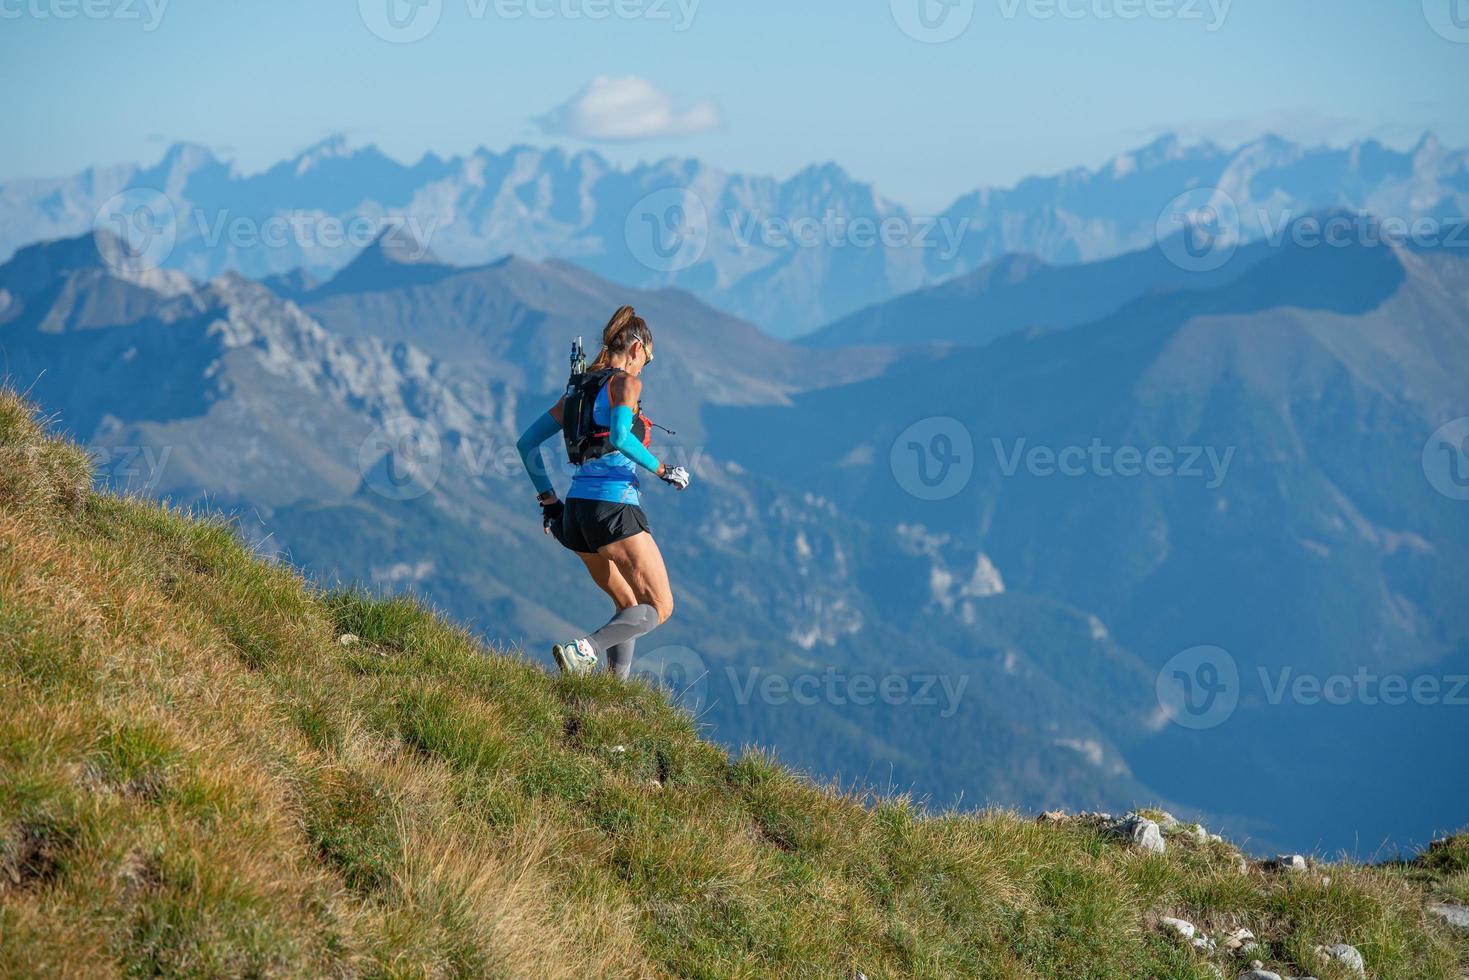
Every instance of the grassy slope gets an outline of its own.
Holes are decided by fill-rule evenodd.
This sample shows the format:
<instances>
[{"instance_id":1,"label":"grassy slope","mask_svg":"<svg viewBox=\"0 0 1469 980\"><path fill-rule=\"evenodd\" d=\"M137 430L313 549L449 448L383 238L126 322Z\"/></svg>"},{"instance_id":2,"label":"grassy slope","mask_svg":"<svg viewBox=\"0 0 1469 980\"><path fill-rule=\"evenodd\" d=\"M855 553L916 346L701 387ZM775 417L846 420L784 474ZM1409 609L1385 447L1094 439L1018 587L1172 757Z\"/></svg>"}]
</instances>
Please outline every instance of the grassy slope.
<instances>
[{"instance_id":1,"label":"grassy slope","mask_svg":"<svg viewBox=\"0 0 1469 980\"><path fill-rule=\"evenodd\" d=\"M46 439L20 400L0 392L0 975L773 976L1212 977L1207 960L1160 932L1157 916L1175 913L1212 929L1244 924L1260 935L1281 971L1332 976L1310 953L1315 943L1355 942L1376 978L1458 978L1469 963L1469 947L1424 916L1424 895L1469 898L1469 847L1462 838L1407 868L1335 867L1287 877L1240 869L1233 848L1174 841L1165 857L1139 855L1079 824L1048 826L1007 814L929 814L903 800L867 803L815 785L756 751L732 760L651 689L606 679L557 679L514 656L488 651L411 603L313 591L288 569L257 562L225 527L144 503L87 493L86 461L75 447ZM1218 953L1213 960L1230 976L1243 964Z\"/></svg>"}]
</instances>

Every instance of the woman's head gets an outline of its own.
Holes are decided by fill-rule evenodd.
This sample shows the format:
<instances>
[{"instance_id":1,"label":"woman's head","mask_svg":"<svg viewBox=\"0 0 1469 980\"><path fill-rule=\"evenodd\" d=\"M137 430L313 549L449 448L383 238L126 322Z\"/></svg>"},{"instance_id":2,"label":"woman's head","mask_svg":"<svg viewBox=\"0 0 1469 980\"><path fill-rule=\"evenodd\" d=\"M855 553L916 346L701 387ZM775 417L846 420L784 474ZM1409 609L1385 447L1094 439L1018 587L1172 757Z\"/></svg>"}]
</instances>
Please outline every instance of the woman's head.
<instances>
[{"instance_id":1,"label":"woman's head","mask_svg":"<svg viewBox=\"0 0 1469 980\"><path fill-rule=\"evenodd\" d=\"M653 340L652 333L645 320L637 316L632 306L623 306L614 313L604 329L602 340L602 349L592 365L592 370L600 370L615 366L635 375L648 363L653 360Z\"/></svg>"}]
</instances>

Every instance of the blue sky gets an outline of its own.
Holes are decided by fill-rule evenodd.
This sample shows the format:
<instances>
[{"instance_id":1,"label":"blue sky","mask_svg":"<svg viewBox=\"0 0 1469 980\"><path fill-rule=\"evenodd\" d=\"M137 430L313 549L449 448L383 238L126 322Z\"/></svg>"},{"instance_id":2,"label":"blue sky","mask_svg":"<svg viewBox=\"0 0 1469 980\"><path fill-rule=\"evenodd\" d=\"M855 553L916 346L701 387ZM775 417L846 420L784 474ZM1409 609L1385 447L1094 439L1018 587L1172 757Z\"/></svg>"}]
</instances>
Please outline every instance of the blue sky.
<instances>
[{"instance_id":1,"label":"blue sky","mask_svg":"<svg viewBox=\"0 0 1469 980\"><path fill-rule=\"evenodd\" d=\"M524 142L594 147L618 162L689 154L730 169L787 175L812 162L835 161L897 201L934 209L974 187L1101 161L1168 128L1233 143L1268 130L1312 142L1338 143L1368 135L1402 147L1430 128L1449 144L1469 145L1469 33L1447 17L1452 3L1469 26L1469 0L961 0L938 30L968 27L946 43L924 43L903 32L915 0L427 0L417 22L399 8L409 27L436 23L426 38L395 44L372 33L365 19L382 19L388 0L0 0L0 83L5 91L0 179L70 173L92 163L153 162L172 141L197 141L255 171L337 131L406 160ZM601 143L574 134L623 135L590 120L608 100L564 106L598 77L637 80L667 99L679 135Z\"/></svg>"}]
</instances>

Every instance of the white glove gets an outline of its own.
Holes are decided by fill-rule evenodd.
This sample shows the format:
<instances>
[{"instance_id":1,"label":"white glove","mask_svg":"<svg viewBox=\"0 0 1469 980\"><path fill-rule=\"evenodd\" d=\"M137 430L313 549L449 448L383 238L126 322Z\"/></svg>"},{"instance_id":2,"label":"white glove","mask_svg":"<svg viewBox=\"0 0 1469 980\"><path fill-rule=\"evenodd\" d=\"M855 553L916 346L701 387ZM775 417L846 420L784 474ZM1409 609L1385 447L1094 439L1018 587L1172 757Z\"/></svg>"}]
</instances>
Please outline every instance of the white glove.
<instances>
[{"instance_id":1,"label":"white glove","mask_svg":"<svg viewBox=\"0 0 1469 980\"><path fill-rule=\"evenodd\" d=\"M666 467L659 478L679 491L685 490L689 485L691 477L687 469L682 466Z\"/></svg>"}]
</instances>

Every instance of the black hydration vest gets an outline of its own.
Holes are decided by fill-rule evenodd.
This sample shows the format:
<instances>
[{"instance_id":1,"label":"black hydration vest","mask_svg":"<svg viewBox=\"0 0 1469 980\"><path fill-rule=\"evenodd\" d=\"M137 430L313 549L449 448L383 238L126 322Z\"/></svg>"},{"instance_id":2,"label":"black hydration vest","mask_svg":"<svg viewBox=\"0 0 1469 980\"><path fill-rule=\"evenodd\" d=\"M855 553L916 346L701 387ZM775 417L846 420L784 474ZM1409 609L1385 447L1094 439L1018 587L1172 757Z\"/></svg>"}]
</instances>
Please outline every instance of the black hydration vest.
<instances>
[{"instance_id":1,"label":"black hydration vest","mask_svg":"<svg viewBox=\"0 0 1469 980\"><path fill-rule=\"evenodd\" d=\"M565 393L562 414L562 429L569 462L575 466L605 456L615 451L610 444L610 428L599 426L594 419L594 409L598 395L613 376L624 372L614 368L573 375L569 380ZM650 422L641 412L641 402L634 414L632 434L647 447L650 440Z\"/></svg>"}]
</instances>

